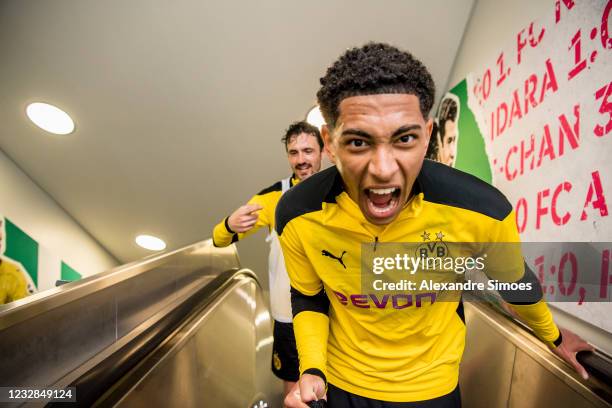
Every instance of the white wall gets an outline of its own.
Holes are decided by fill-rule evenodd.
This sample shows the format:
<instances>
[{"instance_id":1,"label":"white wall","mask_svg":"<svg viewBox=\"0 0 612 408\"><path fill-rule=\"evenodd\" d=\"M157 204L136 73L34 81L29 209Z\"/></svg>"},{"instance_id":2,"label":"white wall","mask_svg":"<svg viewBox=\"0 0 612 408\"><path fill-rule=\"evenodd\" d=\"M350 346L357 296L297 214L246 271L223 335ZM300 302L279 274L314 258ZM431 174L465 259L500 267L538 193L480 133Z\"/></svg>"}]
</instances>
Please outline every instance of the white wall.
<instances>
[{"instance_id":1,"label":"white wall","mask_svg":"<svg viewBox=\"0 0 612 408\"><path fill-rule=\"evenodd\" d=\"M500 46L509 43L520 29L533 21L554 10L554 0L517 0L511 1L489 0L476 0L468 25L454 63L446 90L452 87L469 73L479 70L497 56Z\"/></svg>"},{"instance_id":2,"label":"white wall","mask_svg":"<svg viewBox=\"0 0 612 408\"><path fill-rule=\"evenodd\" d=\"M548 14L555 13L555 0L518 0L510 1L488 0L477 0L475 4L460 47L455 60L445 91L451 88L466 77L469 73L480 74L483 68L495 61L502 47L515 42L517 33L528 26L533 21L537 21ZM557 307L592 324L597 327L610 331L605 322L609 322L610 304L605 302L584 304L579 307L573 302L556 303ZM590 342L609 352L610 348L610 335L590 327L579 325L573 320L555 309L554 313L556 319L581 335Z\"/></svg>"},{"instance_id":3,"label":"white wall","mask_svg":"<svg viewBox=\"0 0 612 408\"><path fill-rule=\"evenodd\" d=\"M24 173L0 149L0 214L8 218L42 246L60 258L84 276L88 276L108 269L118 265L118 261L103 248L68 214L49 196L41 189Z\"/></svg>"}]
</instances>

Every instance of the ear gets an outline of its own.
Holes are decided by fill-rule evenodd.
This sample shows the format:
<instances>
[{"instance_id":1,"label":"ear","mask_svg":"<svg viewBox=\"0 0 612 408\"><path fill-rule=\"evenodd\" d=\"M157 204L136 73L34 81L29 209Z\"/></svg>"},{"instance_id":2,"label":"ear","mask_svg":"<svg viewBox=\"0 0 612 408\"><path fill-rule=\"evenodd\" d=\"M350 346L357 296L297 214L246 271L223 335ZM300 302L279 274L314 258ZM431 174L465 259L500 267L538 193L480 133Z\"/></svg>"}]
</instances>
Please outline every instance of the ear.
<instances>
[{"instance_id":1,"label":"ear","mask_svg":"<svg viewBox=\"0 0 612 408\"><path fill-rule=\"evenodd\" d=\"M333 146L333 142L331 132L327 125L325 123L321 129L321 133L324 143L324 150L329 159L332 163L336 164L335 157L335 147Z\"/></svg>"},{"instance_id":2,"label":"ear","mask_svg":"<svg viewBox=\"0 0 612 408\"><path fill-rule=\"evenodd\" d=\"M426 123L425 130L426 130L425 134L427 139L427 144L429 144L430 139L432 135L433 128L433 122L434 122L433 118L429 118L429 119ZM434 135L432 136L436 137L436 135Z\"/></svg>"}]
</instances>

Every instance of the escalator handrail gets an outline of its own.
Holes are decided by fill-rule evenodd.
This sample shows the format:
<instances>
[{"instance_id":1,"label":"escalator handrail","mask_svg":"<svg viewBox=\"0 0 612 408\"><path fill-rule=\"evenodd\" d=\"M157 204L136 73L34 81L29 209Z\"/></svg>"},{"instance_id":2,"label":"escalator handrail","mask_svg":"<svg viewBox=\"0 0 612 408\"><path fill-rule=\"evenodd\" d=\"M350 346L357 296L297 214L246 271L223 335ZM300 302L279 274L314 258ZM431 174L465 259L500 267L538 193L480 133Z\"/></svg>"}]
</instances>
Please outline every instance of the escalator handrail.
<instances>
[{"instance_id":1,"label":"escalator handrail","mask_svg":"<svg viewBox=\"0 0 612 408\"><path fill-rule=\"evenodd\" d=\"M612 384L612 358L602 351L596 348L594 352L584 351L576 353L576 358L579 363L584 366L588 373L594 377L603 384ZM489 308L532 335L537 338L533 330L526 324L511 314L500 305L485 298L481 294L475 293L471 293L467 298L474 297L481 303L483 302L487 304ZM608 402L610 402L609 390L600 390L597 385L590 387L593 392L601 397Z\"/></svg>"},{"instance_id":2,"label":"escalator handrail","mask_svg":"<svg viewBox=\"0 0 612 408\"><path fill-rule=\"evenodd\" d=\"M581 351L576 354L576 360L582 365L583 365L588 372L600 380L605 384L612 384L612 361L605 355L597 351L593 352L589 351Z\"/></svg>"},{"instance_id":3,"label":"escalator handrail","mask_svg":"<svg viewBox=\"0 0 612 408\"><path fill-rule=\"evenodd\" d=\"M585 351L576 353L576 359L587 371L590 374L605 384L612 384L612 360L603 351L596 349L595 352ZM534 331L528 325L511 315L500 307L496 307L494 308L515 323L536 337Z\"/></svg>"},{"instance_id":4,"label":"escalator handrail","mask_svg":"<svg viewBox=\"0 0 612 408\"><path fill-rule=\"evenodd\" d=\"M65 387L76 387L77 403L70 403L70 407L90 407L110 388L132 369L189 318L200 313L238 279L245 278L251 278L259 284L254 273L247 269L231 269L220 274L203 287L196 291L172 310L103 360L71 382ZM46 406L59 407L66 403L52 402Z\"/></svg>"},{"instance_id":5,"label":"escalator handrail","mask_svg":"<svg viewBox=\"0 0 612 408\"><path fill-rule=\"evenodd\" d=\"M4 330L21 323L40 314L65 305L99 292L107 288L149 272L163 265L173 258L182 254L198 252L205 248L212 248L213 244L211 238L172 251L155 254L139 260L115 267L109 270L91 275L79 280L67 283L26 297L4 305L0 305L0 330ZM232 253L236 260L236 265L239 265L237 252L234 246L220 248L214 247L214 252L225 252Z\"/></svg>"}]
</instances>

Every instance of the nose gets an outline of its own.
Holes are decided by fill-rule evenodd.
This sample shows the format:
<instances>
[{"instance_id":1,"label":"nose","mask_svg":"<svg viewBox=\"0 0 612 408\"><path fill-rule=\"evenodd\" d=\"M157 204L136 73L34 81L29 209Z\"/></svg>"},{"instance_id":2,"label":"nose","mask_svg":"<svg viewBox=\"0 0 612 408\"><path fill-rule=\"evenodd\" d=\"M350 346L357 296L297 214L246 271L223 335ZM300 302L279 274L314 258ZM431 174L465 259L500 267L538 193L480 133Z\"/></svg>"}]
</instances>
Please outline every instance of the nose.
<instances>
[{"instance_id":1,"label":"nose","mask_svg":"<svg viewBox=\"0 0 612 408\"><path fill-rule=\"evenodd\" d=\"M306 154L303 152L299 152L298 155L298 163L300 164L305 163L306 159Z\"/></svg>"},{"instance_id":2,"label":"nose","mask_svg":"<svg viewBox=\"0 0 612 408\"><path fill-rule=\"evenodd\" d=\"M369 164L369 171L370 173L376 181L385 182L391 180L394 175L399 169L399 167L391 147L387 146L380 146L374 153Z\"/></svg>"}]
</instances>

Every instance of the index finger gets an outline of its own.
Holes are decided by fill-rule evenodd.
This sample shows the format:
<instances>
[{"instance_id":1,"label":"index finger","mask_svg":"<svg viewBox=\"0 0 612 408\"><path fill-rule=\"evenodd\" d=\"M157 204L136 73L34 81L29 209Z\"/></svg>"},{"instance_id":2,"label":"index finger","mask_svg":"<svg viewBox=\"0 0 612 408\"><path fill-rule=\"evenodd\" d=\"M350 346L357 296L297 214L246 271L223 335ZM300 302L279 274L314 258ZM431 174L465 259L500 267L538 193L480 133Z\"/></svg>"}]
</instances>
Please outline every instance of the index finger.
<instances>
[{"instance_id":1,"label":"index finger","mask_svg":"<svg viewBox=\"0 0 612 408\"><path fill-rule=\"evenodd\" d=\"M253 204L249 204L245 205L245 209L248 213L252 213L260 210L264 208L264 207L257 203L251 203Z\"/></svg>"}]
</instances>

